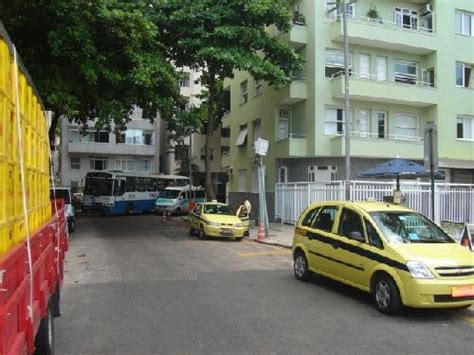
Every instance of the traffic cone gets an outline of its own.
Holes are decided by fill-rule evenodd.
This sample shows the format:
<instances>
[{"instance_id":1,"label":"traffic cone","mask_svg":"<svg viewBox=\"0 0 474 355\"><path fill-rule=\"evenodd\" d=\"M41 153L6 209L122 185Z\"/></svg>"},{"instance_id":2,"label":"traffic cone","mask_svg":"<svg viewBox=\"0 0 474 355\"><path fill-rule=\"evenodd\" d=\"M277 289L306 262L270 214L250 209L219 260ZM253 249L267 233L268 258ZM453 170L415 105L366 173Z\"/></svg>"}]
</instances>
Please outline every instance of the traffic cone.
<instances>
[{"instance_id":1,"label":"traffic cone","mask_svg":"<svg viewBox=\"0 0 474 355\"><path fill-rule=\"evenodd\" d=\"M161 221L162 223L166 223L167 219L166 215L166 211L164 211L162 216Z\"/></svg>"},{"instance_id":2,"label":"traffic cone","mask_svg":"<svg viewBox=\"0 0 474 355\"><path fill-rule=\"evenodd\" d=\"M265 228L263 222L260 222L258 230L257 240L262 240L266 239L266 235Z\"/></svg>"},{"instance_id":3,"label":"traffic cone","mask_svg":"<svg viewBox=\"0 0 474 355\"><path fill-rule=\"evenodd\" d=\"M472 250L471 247L467 233L465 233L461 240L461 244L462 246L467 248L468 250Z\"/></svg>"}]
</instances>

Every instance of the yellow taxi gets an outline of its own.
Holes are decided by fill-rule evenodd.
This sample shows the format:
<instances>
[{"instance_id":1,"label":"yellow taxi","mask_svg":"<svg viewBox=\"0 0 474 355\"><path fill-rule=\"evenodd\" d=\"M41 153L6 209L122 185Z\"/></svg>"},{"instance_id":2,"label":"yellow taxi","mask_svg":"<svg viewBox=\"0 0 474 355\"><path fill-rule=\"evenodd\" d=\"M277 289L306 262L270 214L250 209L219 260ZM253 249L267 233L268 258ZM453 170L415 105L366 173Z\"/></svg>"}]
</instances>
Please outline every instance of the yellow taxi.
<instances>
[{"instance_id":1,"label":"yellow taxi","mask_svg":"<svg viewBox=\"0 0 474 355\"><path fill-rule=\"evenodd\" d=\"M445 308L468 307L474 303L474 257L471 252L454 241L441 229L424 216L410 209L401 206L379 202L345 202L334 201L313 204L307 207L300 217L296 225L292 248L294 263L294 273L296 278L303 281L308 280L312 272L317 273L371 293L377 309L386 314L396 313L404 306L424 308Z\"/></svg>"},{"instance_id":2,"label":"yellow taxi","mask_svg":"<svg viewBox=\"0 0 474 355\"><path fill-rule=\"evenodd\" d=\"M198 203L189 215L190 227L189 232L191 236L198 232L200 239L205 239L208 237L213 237L234 238L240 242L244 236L248 234L249 226L248 215L243 215L239 208L239 214L244 220L244 221L233 211L231 207L226 204L212 201L214 202Z\"/></svg>"}]
</instances>

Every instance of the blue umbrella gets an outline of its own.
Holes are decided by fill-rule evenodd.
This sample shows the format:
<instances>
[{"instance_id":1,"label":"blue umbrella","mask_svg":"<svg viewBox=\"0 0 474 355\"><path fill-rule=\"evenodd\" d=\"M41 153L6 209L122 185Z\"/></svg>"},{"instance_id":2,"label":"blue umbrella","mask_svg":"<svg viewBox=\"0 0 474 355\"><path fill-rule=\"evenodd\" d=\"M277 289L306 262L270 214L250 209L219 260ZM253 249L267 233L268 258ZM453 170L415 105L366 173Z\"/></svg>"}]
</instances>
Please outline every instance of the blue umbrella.
<instances>
[{"instance_id":1,"label":"blue umbrella","mask_svg":"<svg viewBox=\"0 0 474 355\"><path fill-rule=\"evenodd\" d=\"M384 163L378 164L362 173L358 175L362 177L385 178L396 178L397 186L398 191L400 187L400 177L407 178L429 177L430 173L425 171L425 169L422 165L409 161L403 159L397 158ZM444 173L439 171L435 172L435 179L444 179Z\"/></svg>"}]
</instances>

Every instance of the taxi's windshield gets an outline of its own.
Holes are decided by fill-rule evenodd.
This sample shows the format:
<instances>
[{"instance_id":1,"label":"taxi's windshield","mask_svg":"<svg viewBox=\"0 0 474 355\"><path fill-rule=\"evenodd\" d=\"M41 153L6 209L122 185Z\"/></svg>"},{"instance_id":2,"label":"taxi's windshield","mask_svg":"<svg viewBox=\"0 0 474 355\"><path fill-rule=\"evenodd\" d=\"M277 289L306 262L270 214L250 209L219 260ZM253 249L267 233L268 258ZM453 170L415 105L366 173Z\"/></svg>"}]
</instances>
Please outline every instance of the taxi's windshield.
<instances>
[{"instance_id":1,"label":"taxi's windshield","mask_svg":"<svg viewBox=\"0 0 474 355\"><path fill-rule=\"evenodd\" d=\"M444 232L432 222L422 215L418 213L410 212L402 212L372 212L370 214L378 227L384 235L388 242L393 243L454 243L454 241Z\"/></svg>"},{"instance_id":2,"label":"taxi's windshield","mask_svg":"<svg viewBox=\"0 0 474 355\"><path fill-rule=\"evenodd\" d=\"M180 193L180 191L178 190L165 190L161 192L160 191L159 198L170 199L177 199Z\"/></svg>"},{"instance_id":3,"label":"taxi's windshield","mask_svg":"<svg viewBox=\"0 0 474 355\"><path fill-rule=\"evenodd\" d=\"M229 206L225 205L210 204L206 204L204 208L204 213L207 214L229 215L234 215L233 211Z\"/></svg>"}]
</instances>

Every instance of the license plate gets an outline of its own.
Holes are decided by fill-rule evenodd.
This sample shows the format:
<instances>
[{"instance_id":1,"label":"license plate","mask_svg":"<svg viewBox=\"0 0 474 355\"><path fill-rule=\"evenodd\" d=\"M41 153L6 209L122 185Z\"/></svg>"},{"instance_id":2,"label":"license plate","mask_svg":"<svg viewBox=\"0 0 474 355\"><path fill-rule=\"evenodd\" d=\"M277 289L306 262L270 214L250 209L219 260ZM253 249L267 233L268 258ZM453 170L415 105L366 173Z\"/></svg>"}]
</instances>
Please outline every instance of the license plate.
<instances>
[{"instance_id":1,"label":"license plate","mask_svg":"<svg viewBox=\"0 0 474 355\"><path fill-rule=\"evenodd\" d=\"M233 235L233 230L231 229L225 228L227 229L223 229L221 233L224 235Z\"/></svg>"},{"instance_id":2,"label":"license plate","mask_svg":"<svg viewBox=\"0 0 474 355\"><path fill-rule=\"evenodd\" d=\"M467 285L465 286L457 286L452 288L452 297L463 297L474 296L474 285Z\"/></svg>"}]
</instances>

